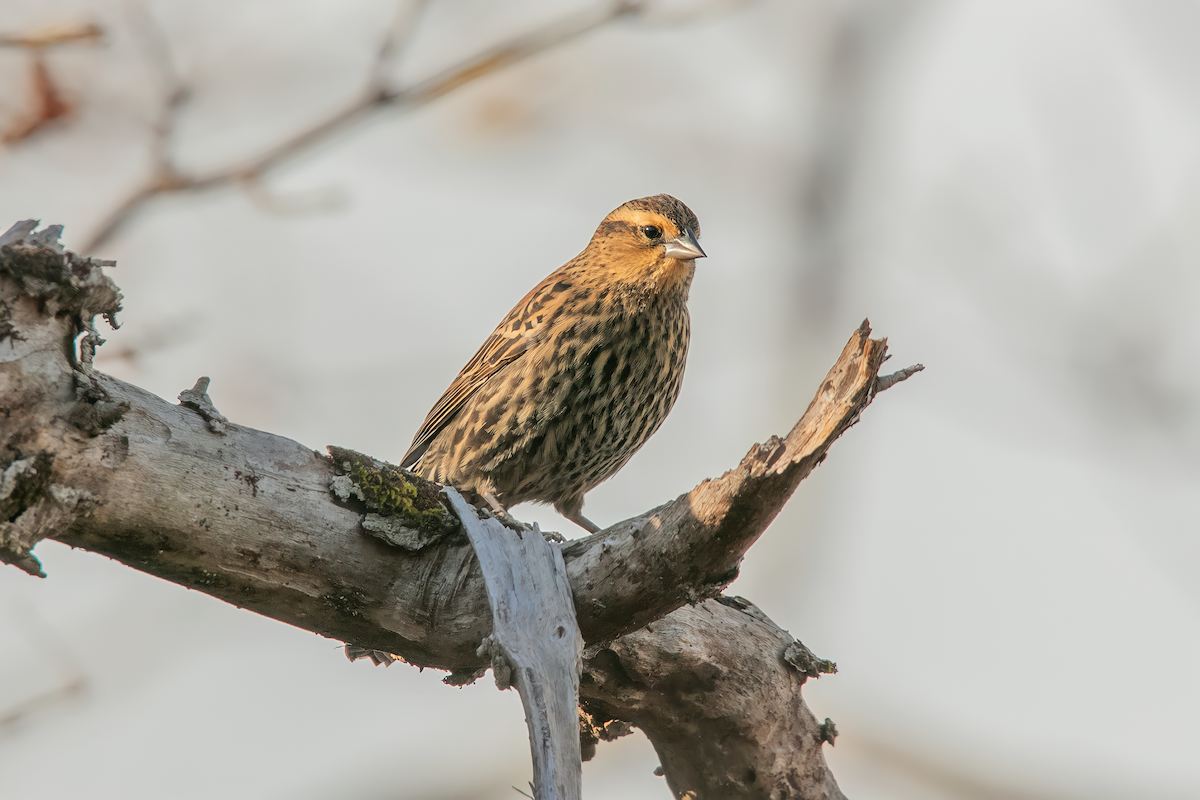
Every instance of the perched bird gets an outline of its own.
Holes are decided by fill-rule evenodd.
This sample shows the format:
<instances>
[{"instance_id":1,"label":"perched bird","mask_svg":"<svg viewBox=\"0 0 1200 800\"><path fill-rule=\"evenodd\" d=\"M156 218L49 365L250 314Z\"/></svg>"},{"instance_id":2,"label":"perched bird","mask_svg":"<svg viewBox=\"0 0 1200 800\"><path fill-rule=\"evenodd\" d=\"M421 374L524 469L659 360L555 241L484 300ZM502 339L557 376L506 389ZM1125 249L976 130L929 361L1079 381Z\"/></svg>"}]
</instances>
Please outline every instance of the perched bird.
<instances>
[{"instance_id":1,"label":"perched bird","mask_svg":"<svg viewBox=\"0 0 1200 800\"><path fill-rule=\"evenodd\" d=\"M700 227L694 214L681 201L664 194L626 202L605 218L583 252L544 279L517 304L464 367L427 416L400 465L430 479L478 496L504 517L508 507L527 500L553 504L559 513L592 533L600 529L582 515L584 494L617 472L661 425L679 394L690 337L690 323L686 305L696 259L706 255L697 242Z\"/></svg>"}]
</instances>

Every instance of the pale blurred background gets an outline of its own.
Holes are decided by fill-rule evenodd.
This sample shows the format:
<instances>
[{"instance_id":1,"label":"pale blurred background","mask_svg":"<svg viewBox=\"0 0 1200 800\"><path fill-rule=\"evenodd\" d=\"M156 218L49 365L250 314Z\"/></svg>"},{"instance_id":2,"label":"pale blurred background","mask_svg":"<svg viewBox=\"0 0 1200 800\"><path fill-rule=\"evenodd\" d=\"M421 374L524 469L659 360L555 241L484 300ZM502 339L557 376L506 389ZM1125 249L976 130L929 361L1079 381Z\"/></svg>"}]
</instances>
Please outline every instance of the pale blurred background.
<instances>
[{"instance_id":1,"label":"pale blurred background","mask_svg":"<svg viewBox=\"0 0 1200 800\"><path fill-rule=\"evenodd\" d=\"M587 516L606 525L665 501L734 465L755 441L789 430L862 317L890 340L896 366L922 361L927 371L879 398L748 555L733 592L747 597L841 671L805 687L814 714L835 719L841 734L827 758L850 798L1032 800L1200 799L1200 1L1177 0L838 0L728 2L670 0L472 83L425 107L383 110L268 173L259 184L156 197L96 249L125 293L124 328L108 335L97 365L170 400L207 374L216 406L235 422L288 436L314 448L336 443L397 461L430 405L496 322L538 279L582 249L601 217L628 198L669 191L699 214L706 251L692 291L693 346L683 393L669 421L621 474L588 496ZM0 568L0 798L501 799L530 778L521 705L487 678L464 690L440 685L438 672L346 662L338 645L50 541L37 547L49 579ZM55 24L96 23L104 39L47 49L44 64L70 113L24 137L35 103L27 49L0 46L0 229L28 216L66 225L65 244L78 250L148 177L154 125L169 87L161 44L190 90L168 145L181 168L198 174L238 164L337 111L356 95L399 8L394 0L222 0L200 3L111 0L0 0L0 34L23 34ZM501 41L589 7L585 2L432 0L385 72L393 86L407 85ZM669 798L650 744L638 733L602 747L584 771L587 798ZM518 507L518 516L579 535L547 509Z\"/></svg>"}]
</instances>

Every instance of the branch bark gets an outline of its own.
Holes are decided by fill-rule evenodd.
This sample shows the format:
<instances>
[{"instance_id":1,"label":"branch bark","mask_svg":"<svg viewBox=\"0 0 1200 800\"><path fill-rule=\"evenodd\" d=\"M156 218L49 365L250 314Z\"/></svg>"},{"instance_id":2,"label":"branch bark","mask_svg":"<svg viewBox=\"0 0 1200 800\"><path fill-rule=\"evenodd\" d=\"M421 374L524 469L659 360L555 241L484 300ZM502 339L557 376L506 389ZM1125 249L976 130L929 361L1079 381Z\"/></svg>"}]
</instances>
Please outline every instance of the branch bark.
<instances>
[{"instance_id":1,"label":"branch bark","mask_svg":"<svg viewBox=\"0 0 1200 800\"><path fill-rule=\"evenodd\" d=\"M481 643L480 652L489 656L498 689L517 688L525 711L534 769L533 792L535 800L578 800L582 797L580 739L577 728L578 690L583 642L575 619L566 569L557 541L549 541L537 530L513 530L489 514L484 518L450 486L444 490L452 509L466 529L484 576L493 618L493 632Z\"/></svg>"},{"instance_id":2,"label":"branch bark","mask_svg":"<svg viewBox=\"0 0 1200 800\"><path fill-rule=\"evenodd\" d=\"M801 688L809 677L836 671L834 664L816 658L752 604L740 598L724 597L680 609L591 653L587 658L580 693L597 738L606 738L611 718L635 725L645 732L662 760L662 771L675 798L793 798L809 800L844 798L824 760L821 745L834 740L837 732L829 718L819 724L801 697Z\"/></svg>"},{"instance_id":3,"label":"branch bark","mask_svg":"<svg viewBox=\"0 0 1200 800\"><path fill-rule=\"evenodd\" d=\"M0 559L39 574L31 549L42 537L101 553L136 568L319 634L395 655L413 664L450 670L449 682L473 680L489 663L476 649L492 629L491 615L477 560L459 521L444 508L436 484L336 447L332 459L287 439L225 421L208 400L203 381L184 394L185 405L175 405L94 370L89 362L99 340L91 316L102 312L112 321L121 297L95 261L61 251L55 229L35 235L27 222L0 238L0 405L5 415L0 447ZM583 640L593 649L594 675L606 676L604 653L615 653L649 676L652 661L666 674L677 633L661 639L644 626L673 612L697 647L734 672L761 667L739 667L716 645L736 641L755 651L779 632L740 638L739 627L711 604L690 607L714 596L735 577L740 560L804 478L876 395L887 342L871 339L865 322L852 336L802 418L786 437L755 446L735 469L658 508L565 546L562 550ZM743 794L671 739L669 702L603 692L594 696L612 717L636 722L652 735L676 791L723 797L811 796L764 794L742 773ZM812 764L824 765L792 677L779 684L801 723L783 732ZM729 683L713 679L703 684L714 698L729 696ZM766 745L751 726L741 735L756 754ZM696 731L711 730L711 722L696 718ZM643 681L652 693L663 688L649 677ZM608 677L597 685L618 686Z\"/></svg>"}]
</instances>

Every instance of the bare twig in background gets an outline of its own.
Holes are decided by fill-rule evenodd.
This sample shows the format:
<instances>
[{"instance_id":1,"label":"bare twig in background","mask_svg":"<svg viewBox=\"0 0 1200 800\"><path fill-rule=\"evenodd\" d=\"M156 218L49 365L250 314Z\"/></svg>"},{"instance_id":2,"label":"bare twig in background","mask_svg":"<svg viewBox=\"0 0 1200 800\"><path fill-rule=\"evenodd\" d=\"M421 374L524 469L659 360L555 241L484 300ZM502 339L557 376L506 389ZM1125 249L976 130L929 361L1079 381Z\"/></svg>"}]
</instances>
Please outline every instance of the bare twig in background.
<instances>
[{"instance_id":1,"label":"bare twig in background","mask_svg":"<svg viewBox=\"0 0 1200 800\"><path fill-rule=\"evenodd\" d=\"M172 53L169 39L157 20L144 4L134 5L131 18L139 39L153 68L153 72L163 83L163 104L153 125L154 134L151 156L154 174L161 177L171 170L171 141L178 117L190 96L192 90L180 72Z\"/></svg>"},{"instance_id":2,"label":"bare twig in background","mask_svg":"<svg viewBox=\"0 0 1200 800\"><path fill-rule=\"evenodd\" d=\"M27 603L19 603L15 605L5 604L9 619L24 633L32 652L45 661L44 672L53 674L57 672L61 676L53 687L0 708L0 736L10 733L13 728L46 711L81 698L88 689L89 681L82 661L67 642L49 621L43 618L35 605Z\"/></svg>"},{"instance_id":3,"label":"bare twig in background","mask_svg":"<svg viewBox=\"0 0 1200 800\"><path fill-rule=\"evenodd\" d=\"M75 107L65 97L54 80L46 60L44 49L60 45L97 41L102 35L102 30L93 23L58 25L20 34L0 34L0 47L17 47L26 49L29 53L31 102L29 111L0 136L0 142L11 145L24 141L57 120L70 115Z\"/></svg>"},{"instance_id":4,"label":"bare twig in background","mask_svg":"<svg viewBox=\"0 0 1200 800\"><path fill-rule=\"evenodd\" d=\"M97 41L104 35L100 26L90 23L70 23L50 26L24 33L0 34L0 47L42 48L86 41Z\"/></svg>"},{"instance_id":5,"label":"bare twig in background","mask_svg":"<svg viewBox=\"0 0 1200 800\"><path fill-rule=\"evenodd\" d=\"M740 10L759 1L757 0L698 0L690 4L678 6L665 5L651 9L647 8L644 14L644 21L647 26L673 27L685 24L700 23Z\"/></svg>"},{"instance_id":6,"label":"bare twig in background","mask_svg":"<svg viewBox=\"0 0 1200 800\"><path fill-rule=\"evenodd\" d=\"M391 62L394 55L403 52L411 42L421 20L430 4L430 0L415 0L409 4L398 6L391 25L382 40L373 65L373 81L381 86L385 78L384 72Z\"/></svg>"},{"instance_id":7,"label":"bare twig in background","mask_svg":"<svg viewBox=\"0 0 1200 800\"><path fill-rule=\"evenodd\" d=\"M156 130L152 177L113 211L80 250L91 253L109 240L152 198L168 192L195 191L257 181L265 172L304 152L336 132L367 118L374 112L388 107L415 109L484 76L583 35L618 18L641 10L642 0L618 0L600 3L575 15L513 38L495 48L472 56L427 79L399 89L387 87L384 76L386 65L410 41L424 3L419 3L415 10L399 13L380 46L361 93L340 110L240 164L204 174L189 174L176 167L169 148L177 116L187 97L188 87L175 73L165 39L152 21L143 25L156 60L165 65L173 77Z\"/></svg>"},{"instance_id":8,"label":"bare twig in background","mask_svg":"<svg viewBox=\"0 0 1200 800\"><path fill-rule=\"evenodd\" d=\"M14 144L29 138L56 120L68 116L73 110L73 105L66 100L55 83L40 49L33 49L30 54L31 81L31 97L30 110L0 137L0 142L7 144Z\"/></svg>"},{"instance_id":9,"label":"bare twig in background","mask_svg":"<svg viewBox=\"0 0 1200 800\"><path fill-rule=\"evenodd\" d=\"M916 16L928 6L927 0L858 0L833 4L825 52L812 118L813 128L807 161L807 172L802 181L802 237L806 250L801 267L797 297L804 305L804 313L794 316L812 330L822 330L831 322L837 305L838 279L846 274L847 243L856 220L855 185L865 160L870 117L882 82L888 78L895 46Z\"/></svg>"},{"instance_id":10,"label":"bare twig in background","mask_svg":"<svg viewBox=\"0 0 1200 800\"><path fill-rule=\"evenodd\" d=\"M973 800L1094 800L1095 794L1087 788L1052 787L1029 780L1028 776L1017 773L988 775L964 765L951 757L936 759L912 746L912 742L926 740L921 731L913 730L909 737L874 738L859 731L855 733L852 748L871 760L875 772L885 780L902 776L908 781L919 782L930 795L939 797L966 798ZM1106 797L1143 797L1144 787L1116 786Z\"/></svg>"}]
</instances>

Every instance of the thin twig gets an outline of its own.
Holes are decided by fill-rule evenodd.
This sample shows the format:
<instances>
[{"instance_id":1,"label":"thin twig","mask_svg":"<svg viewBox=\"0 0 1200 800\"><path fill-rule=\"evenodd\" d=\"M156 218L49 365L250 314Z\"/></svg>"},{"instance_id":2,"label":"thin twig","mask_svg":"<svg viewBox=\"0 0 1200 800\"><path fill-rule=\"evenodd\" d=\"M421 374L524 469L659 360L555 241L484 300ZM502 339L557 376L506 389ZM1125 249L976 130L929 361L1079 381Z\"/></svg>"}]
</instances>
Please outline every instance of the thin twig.
<instances>
[{"instance_id":1,"label":"thin twig","mask_svg":"<svg viewBox=\"0 0 1200 800\"><path fill-rule=\"evenodd\" d=\"M339 131L386 107L415 109L482 77L581 36L618 18L639 11L644 4L639 0L617 0L599 4L581 13L519 36L491 50L472 56L429 78L402 89L388 89L381 82L381 72L386 61L393 57L400 42L411 34L411 25L397 23L381 47L364 90L357 98L329 117L269 148L242 164L203 175L186 175L175 169L166 153L149 182L130 196L97 230L79 252L91 253L111 239L149 200L162 193L211 189L253 180L285 161L294 158ZM164 118L167 125L159 140L165 142L169 137L174 118L183 99L178 98L173 109L169 100Z\"/></svg>"},{"instance_id":2,"label":"thin twig","mask_svg":"<svg viewBox=\"0 0 1200 800\"><path fill-rule=\"evenodd\" d=\"M145 3L138 3L133 8L132 16L147 57L151 62L155 74L161 76L164 83L163 105L152 127L154 136L151 153L153 184L160 187L171 185L178 174L172 158L171 145L179 116L191 95L191 88L183 77L173 56L169 38L166 32Z\"/></svg>"},{"instance_id":3,"label":"thin twig","mask_svg":"<svg viewBox=\"0 0 1200 800\"><path fill-rule=\"evenodd\" d=\"M66 99L50 73L42 47L29 48L30 57L32 100L30 112L21 120L0 136L0 142L11 145L25 140L42 130L57 120L68 116L74 111L74 105Z\"/></svg>"},{"instance_id":4,"label":"thin twig","mask_svg":"<svg viewBox=\"0 0 1200 800\"><path fill-rule=\"evenodd\" d=\"M92 23L75 23L77 24L55 25L24 33L0 34L0 47L40 48L80 42L93 42L100 39L104 32L100 27Z\"/></svg>"},{"instance_id":5,"label":"thin twig","mask_svg":"<svg viewBox=\"0 0 1200 800\"><path fill-rule=\"evenodd\" d=\"M923 364L917 364L902 369L894 373L877 377L874 389L875 393L881 392L909 378L913 375L924 370Z\"/></svg>"},{"instance_id":6,"label":"thin twig","mask_svg":"<svg viewBox=\"0 0 1200 800\"><path fill-rule=\"evenodd\" d=\"M419 25L429 5L429 0L414 0L398 7L392 23L382 41L374 63L373 72L376 84L382 84L384 79L383 72L389 64L394 54L403 52L411 42Z\"/></svg>"}]
</instances>

